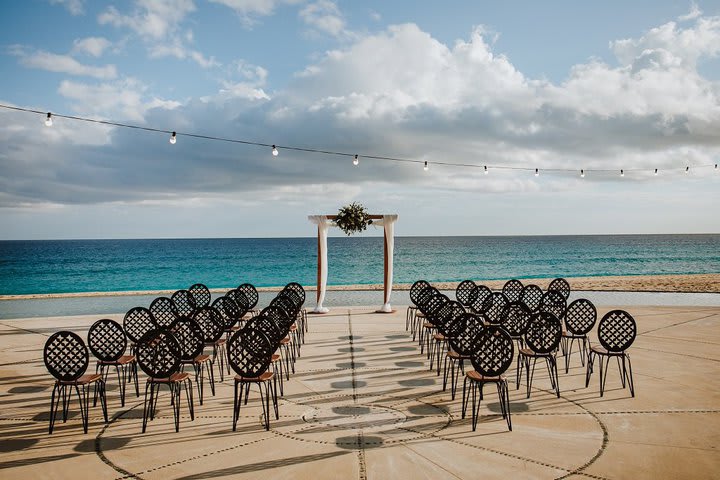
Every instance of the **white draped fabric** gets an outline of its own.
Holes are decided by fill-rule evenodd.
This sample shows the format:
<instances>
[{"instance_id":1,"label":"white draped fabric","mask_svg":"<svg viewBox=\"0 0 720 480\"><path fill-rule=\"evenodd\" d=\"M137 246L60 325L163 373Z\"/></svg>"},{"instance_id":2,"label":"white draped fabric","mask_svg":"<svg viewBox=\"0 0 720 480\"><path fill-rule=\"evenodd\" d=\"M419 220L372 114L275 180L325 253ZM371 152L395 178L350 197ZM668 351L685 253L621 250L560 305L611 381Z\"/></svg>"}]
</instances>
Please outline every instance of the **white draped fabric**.
<instances>
[{"instance_id":1,"label":"white draped fabric","mask_svg":"<svg viewBox=\"0 0 720 480\"><path fill-rule=\"evenodd\" d=\"M323 306L327 287L327 274L328 270L327 253L327 236L328 228L335 225L326 215L312 215L307 218L318 227L318 282L316 299L318 303L313 311L315 313L325 313L330 312L328 308ZM398 220L398 215L393 214L391 215L383 215L381 219L374 220L372 225L384 227L384 303L379 311L387 313L393 312L390 301L392 291L393 277L394 235L394 223Z\"/></svg>"}]
</instances>

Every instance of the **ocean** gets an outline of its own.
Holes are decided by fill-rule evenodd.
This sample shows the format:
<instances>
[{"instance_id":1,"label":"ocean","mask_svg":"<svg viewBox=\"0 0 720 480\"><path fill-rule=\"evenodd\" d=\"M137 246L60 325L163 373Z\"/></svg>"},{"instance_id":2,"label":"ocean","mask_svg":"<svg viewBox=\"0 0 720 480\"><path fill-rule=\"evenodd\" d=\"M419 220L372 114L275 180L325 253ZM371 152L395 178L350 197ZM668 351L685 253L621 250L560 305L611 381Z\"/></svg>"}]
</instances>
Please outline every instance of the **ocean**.
<instances>
[{"instance_id":1,"label":"ocean","mask_svg":"<svg viewBox=\"0 0 720 480\"><path fill-rule=\"evenodd\" d=\"M307 286L316 284L317 260L317 240L308 238L186 239L0 241L0 295L167 290L186 288L194 283L203 283L212 288L230 288L246 282L259 286L281 286L293 280ZM720 235L637 235L446 237L399 237L395 239L394 283L411 283L421 278L434 282L460 281L468 278L488 280L513 278L524 279L555 277L720 273ZM328 241L328 285L380 284L383 278L383 237L330 237Z\"/></svg>"}]
</instances>

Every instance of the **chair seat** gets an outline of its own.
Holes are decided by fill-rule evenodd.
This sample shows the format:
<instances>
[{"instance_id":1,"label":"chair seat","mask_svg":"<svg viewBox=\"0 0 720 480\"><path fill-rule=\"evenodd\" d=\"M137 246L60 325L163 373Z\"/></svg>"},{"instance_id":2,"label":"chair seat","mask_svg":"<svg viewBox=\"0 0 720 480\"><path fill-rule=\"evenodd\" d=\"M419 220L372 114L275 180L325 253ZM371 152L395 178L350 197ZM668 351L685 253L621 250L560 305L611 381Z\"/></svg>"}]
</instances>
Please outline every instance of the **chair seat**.
<instances>
[{"instance_id":1,"label":"chair seat","mask_svg":"<svg viewBox=\"0 0 720 480\"><path fill-rule=\"evenodd\" d=\"M438 341L444 341L446 337L441 333L437 333L435 334L434 335L434 339Z\"/></svg>"},{"instance_id":2,"label":"chair seat","mask_svg":"<svg viewBox=\"0 0 720 480\"><path fill-rule=\"evenodd\" d=\"M505 382L505 377L501 375L499 376L485 376L474 370L466 373L466 377L472 381L479 382Z\"/></svg>"},{"instance_id":3,"label":"chair seat","mask_svg":"<svg viewBox=\"0 0 720 480\"><path fill-rule=\"evenodd\" d=\"M289 337L285 337L279 342L282 344L289 344L291 341Z\"/></svg>"},{"instance_id":4,"label":"chair seat","mask_svg":"<svg viewBox=\"0 0 720 480\"><path fill-rule=\"evenodd\" d=\"M99 374L85 374L75 380L69 381L58 381L58 384L65 385L84 385L97 382L99 380L103 377Z\"/></svg>"},{"instance_id":5,"label":"chair seat","mask_svg":"<svg viewBox=\"0 0 720 480\"><path fill-rule=\"evenodd\" d=\"M609 356L622 356L626 353L624 351L616 352L611 352L604 348L604 347L597 345L591 347L591 351L597 354Z\"/></svg>"},{"instance_id":6,"label":"chair seat","mask_svg":"<svg viewBox=\"0 0 720 480\"><path fill-rule=\"evenodd\" d=\"M181 382L187 380L189 377L189 373L185 372L179 372L174 374L169 377L161 378L150 377L147 381L151 383L165 383L163 384L176 383Z\"/></svg>"},{"instance_id":7,"label":"chair seat","mask_svg":"<svg viewBox=\"0 0 720 480\"><path fill-rule=\"evenodd\" d=\"M447 356L451 358L451 359L460 360L470 359L471 357L468 355L462 355L458 353L453 350L449 350L451 351L448 351Z\"/></svg>"},{"instance_id":8,"label":"chair seat","mask_svg":"<svg viewBox=\"0 0 720 480\"><path fill-rule=\"evenodd\" d=\"M235 382L248 382L257 383L266 382L273 379L274 373L269 371L267 371L257 377L245 377L238 375L235 376Z\"/></svg>"},{"instance_id":9,"label":"chair seat","mask_svg":"<svg viewBox=\"0 0 720 480\"><path fill-rule=\"evenodd\" d=\"M296 324L292 324L289 329L292 332L297 330L297 328Z\"/></svg>"},{"instance_id":10,"label":"chair seat","mask_svg":"<svg viewBox=\"0 0 720 480\"><path fill-rule=\"evenodd\" d=\"M425 314L421 311L417 311L415 315L417 316L415 317L425 318Z\"/></svg>"},{"instance_id":11,"label":"chair seat","mask_svg":"<svg viewBox=\"0 0 720 480\"><path fill-rule=\"evenodd\" d=\"M271 358L271 362L276 362L280 360L281 358L280 354L272 354Z\"/></svg>"},{"instance_id":12,"label":"chair seat","mask_svg":"<svg viewBox=\"0 0 720 480\"><path fill-rule=\"evenodd\" d=\"M430 322L425 322L423 325L424 328L428 328L432 329L436 328L436 325Z\"/></svg>"},{"instance_id":13,"label":"chair seat","mask_svg":"<svg viewBox=\"0 0 720 480\"><path fill-rule=\"evenodd\" d=\"M200 354L202 355L198 355L194 360L194 362L200 364L200 363L204 363L210 360L210 356L205 354Z\"/></svg>"},{"instance_id":14,"label":"chair seat","mask_svg":"<svg viewBox=\"0 0 720 480\"><path fill-rule=\"evenodd\" d=\"M103 365L126 365L132 363L136 360L134 355L124 355L114 361L108 361L98 360L98 364Z\"/></svg>"}]
</instances>

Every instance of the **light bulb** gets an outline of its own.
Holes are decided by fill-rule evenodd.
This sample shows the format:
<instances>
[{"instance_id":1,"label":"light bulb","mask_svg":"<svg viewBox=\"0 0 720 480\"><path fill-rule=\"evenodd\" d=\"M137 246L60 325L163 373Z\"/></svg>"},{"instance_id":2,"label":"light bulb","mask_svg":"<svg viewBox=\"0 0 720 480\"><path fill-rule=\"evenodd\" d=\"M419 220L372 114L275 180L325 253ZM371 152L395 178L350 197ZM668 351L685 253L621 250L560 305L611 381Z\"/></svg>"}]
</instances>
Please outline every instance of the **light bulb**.
<instances>
[{"instance_id":1,"label":"light bulb","mask_svg":"<svg viewBox=\"0 0 720 480\"><path fill-rule=\"evenodd\" d=\"M428 163L426 160L424 163L424 171L428 171L429 169Z\"/></svg>"},{"instance_id":2,"label":"light bulb","mask_svg":"<svg viewBox=\"0 0 720 480\"><path fill-rule=\"evenodd\" d=\"M51 127L53 124L52 115L49 111L45 120L45 124L46 126Z\"/></svg>"},{"instance_id":3,"label":"light bulb","mask_svg":"<svg viewBox=\"0 0 720 480\"><path fill-rule=\"evenodd\" d=\"M487 166L484 166L484 174L487 175L489 173L488 168Z\"/></svg>"},{"instance_id":4,"label":"light bulb","mask_svg":"<svg viewBox=\"0 0 720 480\"><path fill-rule=\"evenodd\" d=\"M272 145L272 155L274 156L278 156L279 154L279 152L275 145Z\"/></svg>"},{"instance_id":5,"label":"light bulb","mask_svg":"<svg viewBox=\"0 0 720 480\"><path fill-rule=\"evenodd\" d=\"M581 173L580 174L581 178L584 178L585 176L584 169L581 169Z\"/></svg>"},{"instance_id":6,"label":"light bulb","mask_svg":"<svg viewBox=\"0 0 720 480\"><path fill-rule=\"evenodd\" d=\"M359 158L357 154L354 157L353 161L353 165L357 166L359 163Z\"/></svg>"},{"instance_id":7,"label":"light bulb","mask_svg":"<svg viewBox=\"0 0 720 480\"><path fill-rule=\"evenodd\" d=\"M621 177L624 177L624 170L622 169L621 168L620 173Z\"/></svg>"},{"instance_id":8,"label":"light bulb","mask_svg":"<svg viewBox=\"0 0 720 480\"><path fill-rule=\"evenodd\" d=\"M689 166L686 166L685 174L686 172L686 175L689 171Z\"/></svg>"},{"instance_id":9,"label":"light bulb","mask_svg":"<svg viewBox=\"0 0 720 480\"><path fill-rule=\"evenodd\" d=\"M172 132L171 136L169 140L169 143L174 145L175 144L176 144L177 139L176 132Z\"/></svg>"},{"instance_id":10,"label":"light bulb","mask_svg":"<svg viewBox=\"0 0 720 480\"><path fill-rule=\"evenodd\" d=\"M655 168L654 173L655 176L659 175L658 174L658 170L659 169Z\"/></svg>"},{"instance_id":11,"label":"light bulb","mask_svg":"<svg viewBox=\"0 0 720 480\"><path fill-rule=\"evenodd\" d=\"M714 166L714 170L715 168L717 171L718 167L718 164L715 164Z\"/></svg>"},{"instance_id":12,"label":"light bulb","mask_svg":"<svg viewBox=\"0 0 720 480\"><path fill-rule=\"evenodd\" d=\"M537 167L535 170L535 176L538 177L539 175L539 170Z\"/></svg>"}]
</instances>

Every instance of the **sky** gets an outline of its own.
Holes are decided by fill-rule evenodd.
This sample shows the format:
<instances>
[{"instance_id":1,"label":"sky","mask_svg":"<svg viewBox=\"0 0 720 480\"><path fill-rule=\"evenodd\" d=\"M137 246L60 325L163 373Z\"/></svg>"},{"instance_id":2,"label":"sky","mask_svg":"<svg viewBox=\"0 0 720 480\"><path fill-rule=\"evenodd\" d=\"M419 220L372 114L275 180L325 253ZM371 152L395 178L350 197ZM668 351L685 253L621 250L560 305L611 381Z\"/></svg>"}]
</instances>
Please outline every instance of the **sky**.
<instances>
[{"instance_id":1,"label":"sky","mask_svg":"<svg viewBox=\"0 0 720 480\"><path fill-rule=\"evenodd\" d=\"M45 115L0 107L0 239L251 237L303 237L316 235L307 215L328 214L355 200L373 213L397 213L396 235L534 235L655 233L720 233L720 170L713 168L720 158L720 2L647 0L592 2L561 0L549 2L270 0L137 0L133 1L31 0L0 2L0 105L56 114L52 126L44 126ZM63 115L161 129L161 133L67 119ZM279 155L273 156L269 147L188 137L187 133L278 146ZM304 152L285 147L345 153L338 155ZM374 156L412 160L401 162L364 158ZM178 131L177 142L171 145L167 131ZM371 227L367 235L383 234Z\"/></svg>"}]
</instances>

